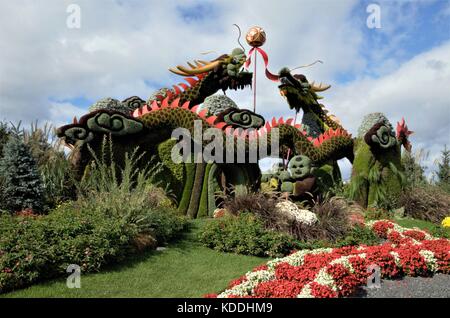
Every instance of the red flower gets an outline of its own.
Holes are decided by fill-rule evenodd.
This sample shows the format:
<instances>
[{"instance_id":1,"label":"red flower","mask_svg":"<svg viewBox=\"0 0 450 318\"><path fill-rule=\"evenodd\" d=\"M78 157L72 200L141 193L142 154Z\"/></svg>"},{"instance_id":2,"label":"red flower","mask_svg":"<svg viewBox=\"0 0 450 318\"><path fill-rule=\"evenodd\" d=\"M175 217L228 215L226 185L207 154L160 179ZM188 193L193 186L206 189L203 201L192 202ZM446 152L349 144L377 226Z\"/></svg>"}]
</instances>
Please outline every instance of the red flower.
<instances>
[{"instance_id":1,"label":"red flower","mask_svg":"<svg viewBox=\"0 0 450 318\"><path fill-rule=\"evenodd\" d=\"M304 284L297 282L298 281L280 280L276 279L271 281L261 283L255 288L254 293L254 297L261 298L296 298L303 288Z\"/></svg>"},{"instance_id":2,"label":"red flower","mask_svg":"<svg viewBox=\"0 0 450 318\"><path fill-rule=\"evenodd\" d=\"M311 289L311 293L314 297L319 298L334 298L338 296L338 294L330 288L326 286L314 282L310 284Z\"/></svg>"},{"instance_id":3,"label":"red flower","mask_svg":"<svg viewBox=\"0 0 450 318\"><path fill-rule=\"evenodd\" d=\"M375 233L381 238L387 238L387 233L388 229L390 229L394 228L394 225L391 223L387 221L379 221L374 223L372 228Z\"/></svg>"},{"instance_id":4,"label":"red flower","mask_svg":"<svg viewBox=\"0 0 450 318\"><path fill-rule=\"evenodd\" d=\"M407 236L412 238L418 241L423 241L425 238L425 233L421 232L422 231L413 230L409 230L402 233L405 236Z\"/></svg>"}]
</instances>

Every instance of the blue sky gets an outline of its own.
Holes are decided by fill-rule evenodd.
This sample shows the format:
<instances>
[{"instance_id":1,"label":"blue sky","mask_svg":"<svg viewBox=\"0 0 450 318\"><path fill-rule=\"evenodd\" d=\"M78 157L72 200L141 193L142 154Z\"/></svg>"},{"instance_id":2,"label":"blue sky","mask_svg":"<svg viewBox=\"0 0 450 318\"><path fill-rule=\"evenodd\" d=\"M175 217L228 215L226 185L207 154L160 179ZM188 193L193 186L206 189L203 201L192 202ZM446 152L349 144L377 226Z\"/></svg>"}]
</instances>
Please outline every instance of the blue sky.
<instances>
[{"instance_id":1,"label":"blue sky","mask_svg":"<svg viewBox=\"0 0 450 318\"><path fill-rule=\"evenodd\" d=\"M425 164L431 167L444 144L450 144L450 58L450 0L390 0L378 1L362 0L310 0L260 1L216 0L153 1L81 0L42 1L22 0L12 1L0 0L0 37L5 40L0 45L0 118L13 121L31 122L37 119L57 126L85 113L88 106L100 98L109 97L122 99L135 94L146 100L155 89L181 82L180 78L167 72L167 68L196 58L213 59L219 54L228 53L237 45L237 31L231 24L238 23L244 32L253 25L261 25L267 31L267 41L263 48L269 53L270 69L275 72L284 66L294 67L321 59L325 63L301 70L309 79L332 84L332 89L323 94L326 107L339 118L350 132L355 133L364 115L376 111L383 111L394 125L404 116L410 128L416 132L412 138L414 150L423 149L430 154ZM279 95L275 85L258 73L258 111L267 118L293 115ZM81 7L81 29L70 29L66 27L67 6L74 3ZM366 24L367 14L366 8L373 3L380 6L381 29L369 29ZM251 91L228 93L243 108L251 108ZM216 52L205 56L199 53L212 50ZM344 169L349 172L348 164Z\"/></svg>"}]
</instances>

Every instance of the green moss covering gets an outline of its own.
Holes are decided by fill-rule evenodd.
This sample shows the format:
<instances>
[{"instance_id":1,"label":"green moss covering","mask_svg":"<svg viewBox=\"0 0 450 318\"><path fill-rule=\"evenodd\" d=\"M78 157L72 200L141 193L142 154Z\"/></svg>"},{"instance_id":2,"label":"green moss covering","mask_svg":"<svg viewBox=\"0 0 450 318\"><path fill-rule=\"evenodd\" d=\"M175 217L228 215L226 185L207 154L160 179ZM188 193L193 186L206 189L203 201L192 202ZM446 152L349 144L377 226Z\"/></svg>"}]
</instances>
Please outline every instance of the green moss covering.
<instances>
[{"instance_id":1,"label":"green moss covering","mask_svg":"<svg viewBox=\"0 0 450 318\"><path fill-rule=\"evenodd\" d=\"M206 167L206 163L198 163L197 165L196 163L196 168L193 186L192 188L190 201L188 209L187 214L190 218L196 218L197 216L198 211L200 203L200 199L205 175Z\"/></svg>"},{"instance_id":2,"label":"green moss covering","mask_svg":"<svg viewBox=\"0 0 450 318\"><path fill-rule=\"evenodd\" d=\"M186 215L189 205L191 197L192 190L194 182L195 173L196 169L196 164L192 163L186 163L185 166L184 187L182 195L178 209L179 210L181 214Z\"/></svg>"},{"instance_id":3,"label":"green moss covering","mask_svg":"<svg viewBox=\"0 0 450 318\"><path fill-rule=\"evenodd\" d=\"M391 207L395 207L395 200L400 194L404 177L400 154L400 146L391 147L388 151L378 152L373 152L370 147L361 138L355 144L355 158L353 164L352 177L350 189L350 196L364 207L371 206L380 206L387 205Z\"/></svg>"},{"instance_id":4,"label":"green moss covering","mask_svg":"<svg viewBox=\"0 0 450 318\"><path fill-rule=\"evenodd\" d=\"M200 200L199 208L198 209L197 218L204 217L208 216L208 184L209 174L213 165L212 163L208 163L206 167L205 173Z\"/></svg>"},{"instance_id":5,"label":"green moss covering","mask_svg":"<svg viewBox=\"0 0 450 318\"><path fill-rule=\"evenodd\" d=\"M216 192L220 187L217 181L217 175L219 171L218 166L217 164L213 164L210 169L209 172L207 181L208 191L207 190L208 198L208 214L209 216L213 216L213 214L216 208L215 196Z\"/></svg>"},{"instance_id":6,"label":"green moss covering","mask_svg":"<svg viewBox=\"0 0 450 318\"><path fill-rule=\"evenodd\" d=\"M185 173L184 163L177 164L172 161L171 154L172 148L176 145L177 141L174 139L169 139L161 143L157 146L157 150L158 156L166 169L165 168L164 175L164 182L170 184L170 188L175 196L178 202L181 199L183 191L183 177Z\"/></svg>"}]
</instances>

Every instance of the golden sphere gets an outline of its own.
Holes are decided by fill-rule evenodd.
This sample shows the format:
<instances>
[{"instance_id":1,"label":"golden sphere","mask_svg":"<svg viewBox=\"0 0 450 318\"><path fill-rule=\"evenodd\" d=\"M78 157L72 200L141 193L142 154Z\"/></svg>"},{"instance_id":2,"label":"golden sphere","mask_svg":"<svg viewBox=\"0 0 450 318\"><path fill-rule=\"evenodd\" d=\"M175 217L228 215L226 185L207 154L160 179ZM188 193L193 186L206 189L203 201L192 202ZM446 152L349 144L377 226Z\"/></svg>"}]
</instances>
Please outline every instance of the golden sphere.
<instances>
[{"instance_id":1,"label":"golden sphere","mask_svg":"<svg viewBox=\"0 0 450 318\"><path fill-rule=\"evenodd\" d=\"M261 27L255 26L251 28L247 32L246 36L246 40L249 45L253 47L259 47L263 45L265 43L266 39L266 33Z\"/></svg>"}]
</instances>

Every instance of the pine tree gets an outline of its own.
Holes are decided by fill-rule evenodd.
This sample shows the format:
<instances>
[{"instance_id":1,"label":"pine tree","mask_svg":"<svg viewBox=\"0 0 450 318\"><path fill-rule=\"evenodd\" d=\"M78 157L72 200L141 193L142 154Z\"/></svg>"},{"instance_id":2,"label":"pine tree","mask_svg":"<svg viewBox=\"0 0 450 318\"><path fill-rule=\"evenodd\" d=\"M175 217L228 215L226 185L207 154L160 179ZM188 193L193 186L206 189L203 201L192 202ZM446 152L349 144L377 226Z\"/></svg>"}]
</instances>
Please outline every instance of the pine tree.
<instances>
[{"instance_id":1,"label":"pine tree","mask_svg":"<svg viewBox=\"0 0 450 318\"><path fill-rule=\"evenodd\" d=\"M424 174L425 170L420 163L421 160L424 155L423 155L422 151L417 152L415 156L406 150L402 155L401 161L403 166L406 179L406 186L411 187L422 185L426 183L426 179Z\"/></svg>"},{"instance_id":2,"label":"pine tree","mask_svg":"<svg viewBox=\"0 0 450 318\"><path fill-rule=\"evenodd\" d=\"M441 158L439 162L437 163L438 167L438 169L436 173L435 174L437 178L437 184L445 189L449 189L450 191L450 149L447 149L447 148L446 144L441 152Z\"/></svg>"},{"instance_id":3,"label":"pine tree","mask_svg":"<svg viewBox=\"0 0 450 318\"><path fill-rule=\"evenodd\" d=\"M3 149L3 156L0 160L0 173L3 178L2 201L2 207L11 212L16 212L26 208L31 208L35 211L42 211L43 207L44 190L40 174L38 168L29 148L21 139L17 138L11 137L5 145Z\"/></svg>"}]
</instances>

